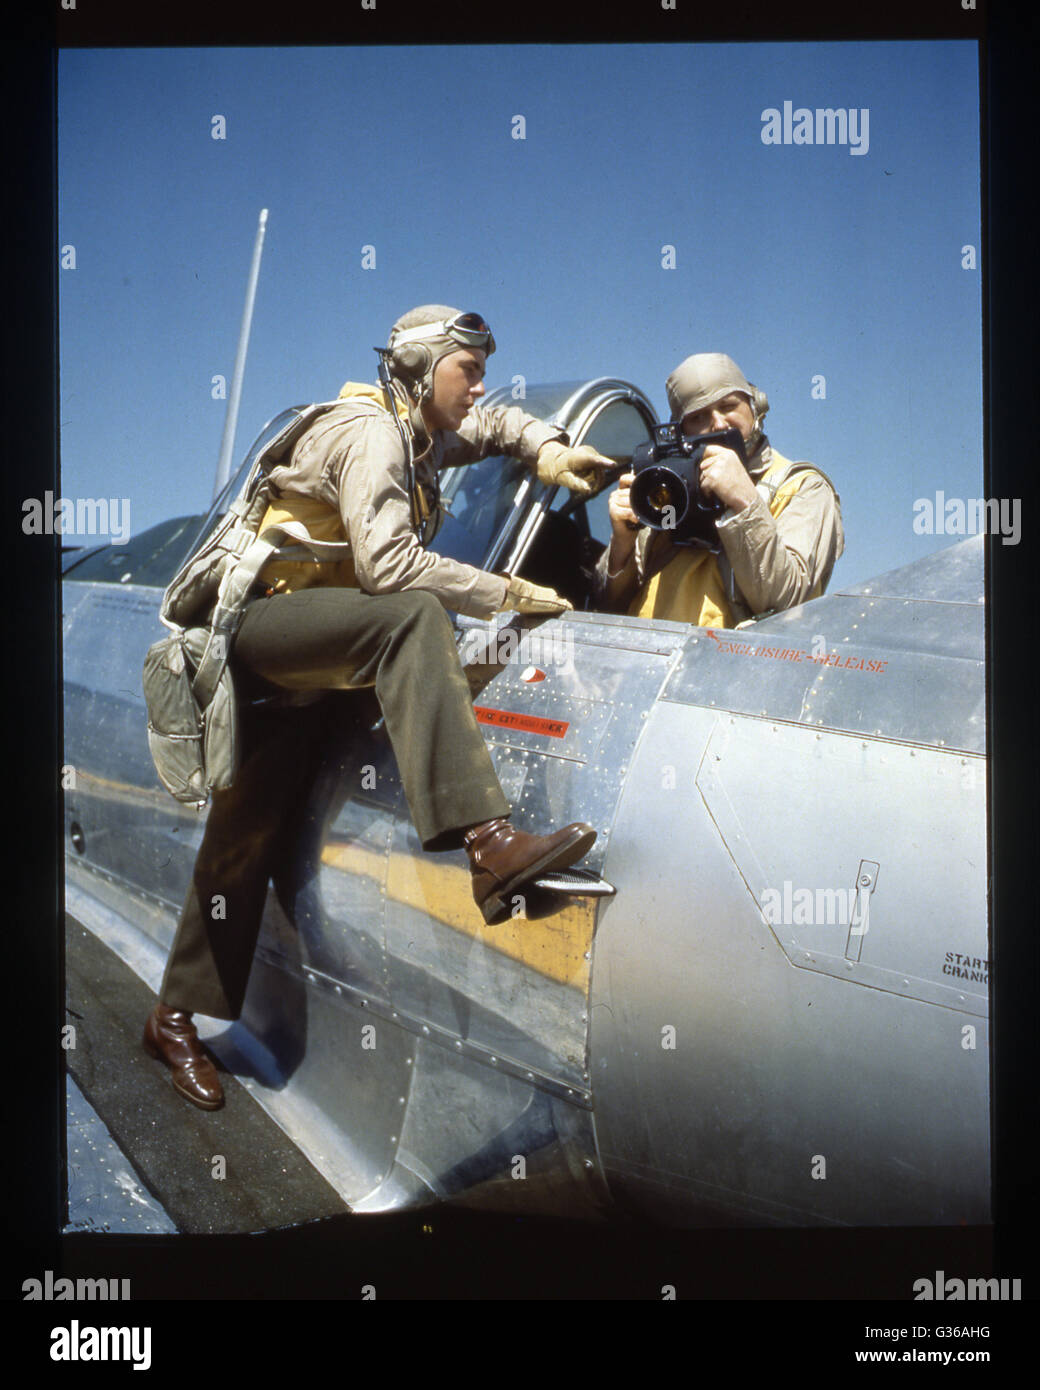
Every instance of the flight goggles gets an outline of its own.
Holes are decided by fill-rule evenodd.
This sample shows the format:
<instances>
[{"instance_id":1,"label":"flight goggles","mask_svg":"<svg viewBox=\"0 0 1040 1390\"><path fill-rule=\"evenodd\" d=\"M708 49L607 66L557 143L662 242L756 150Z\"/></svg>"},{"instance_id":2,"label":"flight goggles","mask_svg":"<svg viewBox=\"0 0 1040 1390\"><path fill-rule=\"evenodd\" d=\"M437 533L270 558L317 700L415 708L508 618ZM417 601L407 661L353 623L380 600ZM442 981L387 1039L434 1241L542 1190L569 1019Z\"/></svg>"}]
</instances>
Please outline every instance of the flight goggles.
<instances>
[{"instance_id":1,"label":"flight goggles","mask_svg":"<svg viewBox=\"0 0 1040 1390\"><path fill-rule=\"evenodd\" d=\"M393 348L412 342L424 342L441 337L445 337L466 347L482 348L489 355L495 351L495 343L491 330L481 315L474 312L457 313L452 318L399 331L393 338Z\"/></svg>"}]
</instances>

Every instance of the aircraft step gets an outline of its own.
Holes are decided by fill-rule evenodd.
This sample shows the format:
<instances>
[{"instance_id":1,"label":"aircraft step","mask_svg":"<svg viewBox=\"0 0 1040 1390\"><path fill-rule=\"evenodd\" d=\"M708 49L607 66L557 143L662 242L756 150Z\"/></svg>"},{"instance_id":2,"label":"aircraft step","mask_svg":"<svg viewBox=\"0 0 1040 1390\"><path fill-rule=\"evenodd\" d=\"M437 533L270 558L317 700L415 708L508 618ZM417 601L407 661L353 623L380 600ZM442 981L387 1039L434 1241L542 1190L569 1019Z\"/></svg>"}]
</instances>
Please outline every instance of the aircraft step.
<instances>
[{"instance_id":1,"label":"aircraft step","mask_svg":"<svg viewBox=\"0 0 1040 1390\"><path fill-rule=\"evenodd\" d=\"M533 881L535 887L551 892L581 896L613 896L616 892L615 887L591 871L574 869L544 873Z\"/></svg>"}]
</instances>

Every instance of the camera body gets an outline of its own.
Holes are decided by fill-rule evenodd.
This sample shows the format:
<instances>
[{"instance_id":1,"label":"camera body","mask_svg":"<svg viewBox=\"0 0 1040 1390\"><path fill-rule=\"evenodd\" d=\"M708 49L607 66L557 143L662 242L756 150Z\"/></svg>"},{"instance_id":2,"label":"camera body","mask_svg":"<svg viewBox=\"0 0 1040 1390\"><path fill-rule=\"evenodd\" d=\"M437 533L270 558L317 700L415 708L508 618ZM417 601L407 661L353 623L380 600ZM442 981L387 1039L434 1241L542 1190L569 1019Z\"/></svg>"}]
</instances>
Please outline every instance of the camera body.
<instances>
[{"instance_id":1,"label":"camera body","mask_svg":"<svg viewBox=\"0 0 1040 1390\"><path fill-rule=\"evenodd\" d=\"M685 436L678 421L654 425L654 438L636 447L632 457L633 482L630 491L630 504L640 522L654 529L668 532L674 542L719 548L716 523L725 508L723 503L701 491L699 469L706 448L715 445L730 449L746 464L744 441L738 429L734 428L693 436Z\"/></svg>"}]
</instances>

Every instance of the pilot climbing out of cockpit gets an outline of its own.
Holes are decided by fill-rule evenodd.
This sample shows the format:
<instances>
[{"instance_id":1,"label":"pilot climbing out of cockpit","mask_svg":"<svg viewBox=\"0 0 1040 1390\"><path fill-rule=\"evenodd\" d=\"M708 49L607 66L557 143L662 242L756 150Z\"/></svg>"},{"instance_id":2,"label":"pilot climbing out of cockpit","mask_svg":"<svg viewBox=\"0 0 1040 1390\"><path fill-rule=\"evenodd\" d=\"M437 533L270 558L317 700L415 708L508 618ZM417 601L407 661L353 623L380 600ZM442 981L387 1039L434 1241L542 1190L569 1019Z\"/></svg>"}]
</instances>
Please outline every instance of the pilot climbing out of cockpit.
<instances>
[{"instance_id":1,"label":"pilot climbing out of cockpit","mask_svg":"<svg viewBox=\"0 0 1040 1390\"><path fill-rule=\"evenodd\" d=\"M441 469L502 453L525 461L541 480L590 496L611 462L589 447L571 448L565 434L513 407L479 408L486 360L496 346L481 316L434 304L413 310L396 322L381 358L381 387L347 383L335 405L313 422L270 476L275 495L259 530L291 519L304 524L312 540L339 542L334 564L277 553L262 571L237 633L230 658L240 690L253 698L242 710L243 757L233 786L215 793L155 1009L145 1026L144 1047L171 1067L177 1092L205 1110L224 1103L219 1077L196 1035L193 1012L234 1020L241 1013L269 880L282 867L280 833L305 811L309 770L319 764L335 701L316 698L322 692L374 686L414 825L425 850L467 850L475 902L489 924L510 916L510 893L542 874L571 866L591 848L597 832L582 822L540 836L515 827L475 716L446 609L485 619L505 610L553 616L572 606L554 591L511 576L486 572L426 550L439 521L437 475ZM314 693L313 702L292 705L285 692Z\"/></svg>"},{"instance_id":2,"label":"pilot climbing out of cockpit","mask_svg":"<svg viewBox=\"0 0 1040 1390\"><path fill-rule=\"evenodd\" d=\"M675 507L655 505L676 500L666 487L655 499L650 471L623 474L608 503L613 536L594 573L592 607L644 617L686 621L705 627L731 627L744 620L785 609L822 595L844 544L839 496L827 476L810 464L788 460L772 448L761 426L768 407L767 395L749 382L735 362L723 353L704 353L687 357L668 378L666 388L676 440L670 452L681 459L681 449L690 449L691 491L699 484L702 515L711 515L711 524L691 527L688 535L674 525ZM690 447L696 437L728 430L737 432L728 438Z\"/></svg>"}]
</instances>

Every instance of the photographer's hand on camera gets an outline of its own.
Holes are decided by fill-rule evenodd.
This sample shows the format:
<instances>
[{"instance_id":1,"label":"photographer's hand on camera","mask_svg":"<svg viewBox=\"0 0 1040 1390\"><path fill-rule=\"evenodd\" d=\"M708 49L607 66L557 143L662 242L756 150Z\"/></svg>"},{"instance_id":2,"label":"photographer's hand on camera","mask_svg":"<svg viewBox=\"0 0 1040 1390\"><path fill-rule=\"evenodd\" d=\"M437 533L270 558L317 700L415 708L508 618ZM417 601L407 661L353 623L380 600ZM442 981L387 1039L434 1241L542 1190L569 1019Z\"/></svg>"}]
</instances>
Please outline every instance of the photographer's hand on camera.
<instances>
[{"instance_id":1,"label":"photographer's hand on camera","mask_svg":"<svg viewBox=\"0 0 1040 1390\"><path fill-rule=\"evenodd\" d=\"M635 474L630 472L620 475L617 487L608 495L608 513L612 528L612 536L608 552L606 580L609 598L615 597L613 591L623 582L622 578L634 560L636 538L640 524L630 504L630 490Z\"/></svg>"},{"instance_id":2,"label":"photographer's hand on camera","mask_svg":"<svg viewBox=\"0 0 1040 1390\"><path fill-rule=\"evenodd\" d=\"M634 542L635 533L639 523L630 503L630 489L635 475L630 472L621 475L616 489L608 495L608 511L615 539L626 542L628 550Z\"/></svg>"},{"instance_id":3,"label":"photographer's hand on camera","mask_svg":"<svg viewBox=\"0 0 1040 1390\"><path fill-rule=\"evenodd\" d=\"M757 492L745 466L734 451L714 445L706 447L699 474L701 488L704 493L717 498L725 507L734 512L741 511L756 498Z\"/></svg>"}]
</instances>

